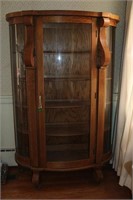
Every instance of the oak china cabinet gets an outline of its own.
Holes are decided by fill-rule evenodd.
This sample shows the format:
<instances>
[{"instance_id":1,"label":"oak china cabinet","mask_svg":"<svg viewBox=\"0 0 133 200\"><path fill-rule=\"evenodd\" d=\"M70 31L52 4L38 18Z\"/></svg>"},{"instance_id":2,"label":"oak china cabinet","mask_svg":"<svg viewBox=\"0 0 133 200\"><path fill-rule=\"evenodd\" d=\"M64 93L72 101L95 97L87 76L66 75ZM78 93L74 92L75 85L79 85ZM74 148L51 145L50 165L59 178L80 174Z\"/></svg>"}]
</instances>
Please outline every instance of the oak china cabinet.
<instances>
[{"instance_id":1,"label":"oak china cabinet","mask_svg":"<svg viewBox=\"0 0 133 200\"><path fill-rule=\"evenodd\" d=\"M112 102L113 63L115 28L119 20L118 16L111 13L99 12L67 11L23 11L6 14L6 18L9 23L10 33L12 80L13 95L16 148L16 152L15 157L18 164L29 168L33 171L32 182L37 185L39 182L39 171L56 171L75 170L89 168L94 168L95 173L98 180L102 178L101 166L111 158L111 124Z\"/></svg>"}]
</instances>

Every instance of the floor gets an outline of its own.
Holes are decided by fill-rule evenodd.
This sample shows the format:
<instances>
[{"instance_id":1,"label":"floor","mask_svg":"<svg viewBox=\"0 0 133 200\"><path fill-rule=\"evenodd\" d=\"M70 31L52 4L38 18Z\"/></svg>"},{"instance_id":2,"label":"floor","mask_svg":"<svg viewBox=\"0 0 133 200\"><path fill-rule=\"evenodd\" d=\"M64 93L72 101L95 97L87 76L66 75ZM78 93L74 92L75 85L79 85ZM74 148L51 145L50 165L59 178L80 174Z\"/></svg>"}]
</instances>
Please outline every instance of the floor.
<instances>
[{"instance_id":1,"label":"floor","mask_svg":"<svg viewBox=\"0 0 133 200\"><path fill-rule=\"evenodd\" d=\"M131 199L131 193L128 188L119 186L118 181L119 180L116 174L117 173L112 170L111 166L105 166L103 171L104 177L103 181L98 185L94 180L92 174L92 170L88 170L71 172L46 172L41 175L41 184L39 188L34 187L31 182L31 172L28 170L18 170L18 168L12 169L9 170L9 177L7 182L4 186L3 184L1 190L2 199Z\"/></svg>"}]
</instances>

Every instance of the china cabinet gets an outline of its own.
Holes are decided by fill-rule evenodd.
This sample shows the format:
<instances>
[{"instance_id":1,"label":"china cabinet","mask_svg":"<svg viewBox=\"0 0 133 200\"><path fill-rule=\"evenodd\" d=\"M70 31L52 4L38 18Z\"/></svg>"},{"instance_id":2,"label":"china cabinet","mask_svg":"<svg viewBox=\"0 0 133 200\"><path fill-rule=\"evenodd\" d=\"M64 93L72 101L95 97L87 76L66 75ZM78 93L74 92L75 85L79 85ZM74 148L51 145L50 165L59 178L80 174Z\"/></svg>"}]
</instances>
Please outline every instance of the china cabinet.
<instances>
[{"instance_id":1,"label":"china cabinet","mask_svg":"<svg viewBox=\"0 0 133 200\"><path fill-rule=\"evenodd\" d=\"M110 13L100 12L66 11L21 11L7 14L6 18L9 23L10 33L11 59L14 116L16 147L16 153L15 157L18 164L29 168L33 171L32 182L38 185L39 181L39 172L48 170L53 171L75 170L89 168L93 168L99 180L102 179L101 166L111 158L111 124L112 102L113 69L115 33L115 28L119 20L118 16Z\"/></svg>"}]
</instances>

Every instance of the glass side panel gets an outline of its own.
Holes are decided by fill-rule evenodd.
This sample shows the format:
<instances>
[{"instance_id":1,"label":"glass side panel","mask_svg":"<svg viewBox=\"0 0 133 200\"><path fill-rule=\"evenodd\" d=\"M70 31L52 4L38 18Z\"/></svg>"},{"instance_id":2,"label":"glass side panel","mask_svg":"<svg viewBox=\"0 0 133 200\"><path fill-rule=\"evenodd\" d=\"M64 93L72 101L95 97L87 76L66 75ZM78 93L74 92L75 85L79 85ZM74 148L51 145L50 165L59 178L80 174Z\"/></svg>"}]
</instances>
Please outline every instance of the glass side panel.
<instances>
[{"instance_id":1,"label":"glass side panel","mask_svg":"<svg viewBox=\"0 0 133 200\"><path fill-rule=\"evenodd\" d=\"M111 55L111 61L109 65L107 66L106 77L106 94L105 99L106 97L105 115L104 133L104 153L106 153L110 151L111 149L111 125L112 119L111 121L112 113L112 82L113 78L112 63L112 59L113 59ZM109 47L111 53L112 55L112 34L113 28L111 27L109 27L105 30L107 30L107 43Z\"/></svg>"},{"instance_id":2,"label":"glass side panel","mask_svg":"<svg viewBox=\"0 0 133 200\"><path fill-rule=\"evenodd\" d=\"M24 25L20 24L16 25L10 25L10 32L11 48L12 76L12 82L14 95L14 112L15 124L16 144L16 152L23 156L29 156L29 146L28 127L28 116L27 112L28 112L27 104L27 100L26 81L26 73L25 66L23 60L24 40Z\"/></svg>"},{"instance_id":3,"label":"glass side panel","mask_svg":"<svg viewBox=\"0 0 133 200\"><path fill-rule=\"evenodd\" d=\"M44 24L43 28L44 38L44 64L45 106L45 121L46 141L47 161L67 161L87 159L89 158L90 139L90 133L89 129L90 125L90 79L91 69L90 71L91 47L91 25L87 24L62 24L51 23L49 24Z\"/></svg>"}]
</instances>

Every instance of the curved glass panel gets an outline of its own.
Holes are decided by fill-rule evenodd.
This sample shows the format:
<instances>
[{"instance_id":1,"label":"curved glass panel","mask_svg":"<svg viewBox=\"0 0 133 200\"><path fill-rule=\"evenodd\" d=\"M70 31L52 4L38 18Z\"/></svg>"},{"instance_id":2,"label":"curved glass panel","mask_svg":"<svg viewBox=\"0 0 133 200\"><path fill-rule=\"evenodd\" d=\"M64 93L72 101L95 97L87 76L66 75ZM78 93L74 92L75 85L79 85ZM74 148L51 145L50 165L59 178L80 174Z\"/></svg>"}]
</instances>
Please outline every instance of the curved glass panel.
<instances>
[{"instance_id":1,"label":"curved glass panel","mask_svg":"<svg viewBox=\"0 0 133 200\"><path fill-rule=\"evenodd\" d=\"M105 100L106 104L105 111L105 115L104 132L104 153L111 151L111 137L112 121L112 93L113 73L113 69L112 67L113 63L113 59L112 52L113 48L112 43L113 41L112 36L113 38L114 29L111 27L109 27L105 30L107 30L107 43L109 47L111 54L111 61L109 65L107 66L106 77L106 91Z\"/></svg>"},{"instance_id":2,"label":"curved glass panel","mask_svg":"<svg viewBox=\"0 0 133 200\"><path fill-rule=\"evenodd\" d=\"M29 146L28 127L28 116L27 112L28 112L27 104L27 100L26 81L26 73L25 66L23 60L24 40L24 32L25 30L24 25L20 24L16 25L10 25L10 32L11 50L11 54L12 80L13 90L14 96L13 94L14 100L13 98L14 104L14 112L15 124L16 144L16 152L23 156L29 156Z\"/></svg>"}]
</instances>

